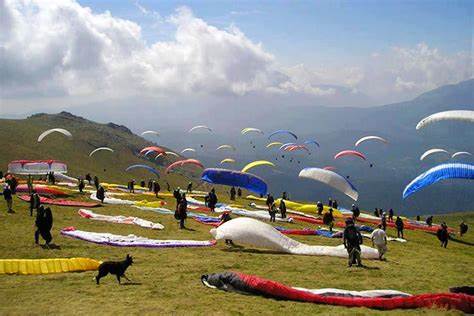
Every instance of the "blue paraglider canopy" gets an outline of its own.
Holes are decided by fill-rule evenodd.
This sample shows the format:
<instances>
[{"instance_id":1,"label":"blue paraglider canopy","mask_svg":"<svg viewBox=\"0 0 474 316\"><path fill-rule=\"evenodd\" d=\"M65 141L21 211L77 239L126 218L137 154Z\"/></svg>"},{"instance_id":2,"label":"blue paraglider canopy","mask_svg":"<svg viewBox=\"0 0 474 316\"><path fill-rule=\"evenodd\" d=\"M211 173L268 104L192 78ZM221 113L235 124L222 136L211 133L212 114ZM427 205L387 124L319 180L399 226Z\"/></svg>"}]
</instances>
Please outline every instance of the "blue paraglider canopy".
<instances>
[{"instance_id":1,"label":"blue paraglider canopy","mask_svg":"<svg viewBox=\"0 0 474 316\"><path fill-rule=\"evenodd\" d=\"M153 173L159 178L159 172L155 169L149 166L141 164L135 164L137 165L132 165L128 167L127 168L125 171L129 171L133 169L140 168L145 169Z\"/></svg>"},{"instance_id":2,"label":"blue paraglider canopy","mask_svg":"<svg viewBox=\"0 0 474 316\"><path fill-rule=\"evenodd\" d=\"M305 144L313 144L317 146L318 147L320 147L319 143L315 140L308 140L303 143Z\"/></svg>"},{"instance_id":3,"label":"blue paraglider canopy","mask_svg":"<svg viewBox=\"0 0 474 316\"><path fill-rule=\"evenodd\" d=\"M470 164L458 163L446 163L434 167L421 174L409 183L406 187L403 192L403 199L420 190L425 187L435 183L442 180L449 179L474 179L474 165Z\"/></svg>"},{"instance_id":4,"label":"blue paraglider canopy","mask_svg":"<svg viewBox=\"0 0 474 316\"><path fill-rule=\"evenodd\" d=\"M233 170L214 168L209 168L204 170L201 179L209 183L240 187L246 189L255 193L265 195L267 192L267 185L264 180L252 174Z\"/></svg>"}]
</instances>

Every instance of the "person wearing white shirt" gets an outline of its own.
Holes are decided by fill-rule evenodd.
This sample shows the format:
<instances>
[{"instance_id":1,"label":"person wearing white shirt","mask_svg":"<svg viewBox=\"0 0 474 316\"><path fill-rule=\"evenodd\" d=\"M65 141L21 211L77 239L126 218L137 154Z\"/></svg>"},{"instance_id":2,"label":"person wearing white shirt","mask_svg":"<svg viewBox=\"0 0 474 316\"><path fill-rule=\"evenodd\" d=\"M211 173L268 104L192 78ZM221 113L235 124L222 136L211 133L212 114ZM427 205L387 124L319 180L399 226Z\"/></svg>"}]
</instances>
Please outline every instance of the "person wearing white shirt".
<instances>
[{"instance_id":1,"label":"person wearing white shirt","mask_svg":"<svg viewBox=\"0 0 474 316\"><path fill-rule=\"evenodd\" d=\"M379 260L384 260L382 259L384 255L387 251L387 237L386 232L382 229L382 225L380 224L379 224L377 229L374 230L371 235L372 244L377 248L379 255Z\"/></svg>"}]
</instances>

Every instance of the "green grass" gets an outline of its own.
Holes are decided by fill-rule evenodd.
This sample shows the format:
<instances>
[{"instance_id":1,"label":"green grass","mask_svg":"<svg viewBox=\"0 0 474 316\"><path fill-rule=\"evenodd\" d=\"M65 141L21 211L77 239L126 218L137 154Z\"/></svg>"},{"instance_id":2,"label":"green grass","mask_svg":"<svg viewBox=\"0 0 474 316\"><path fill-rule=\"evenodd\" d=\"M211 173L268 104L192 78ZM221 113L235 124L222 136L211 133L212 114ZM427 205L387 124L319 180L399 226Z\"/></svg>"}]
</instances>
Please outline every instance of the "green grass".
<instances>
[{"instance_id":1,"label":"green grass","mask_svg":"<svg viewBox=\"0 0 474 316\"><path fill-rule=\"evenodd\" d=\"M162 215L125 206L108 206L94 209L99 213L117 215L133 215L162 223L166 228L162 231L152 231L134 226L98 222L84 219L77 215L77 208L53 207L54 217L53 242L61 246L60 250L47 250L35 245L33 238L33 218L28 215L27 203L15 199L14 208L17 214L6 214L4 204L0 204L0 258L41 258L82 256L102 260L122 260L128 252L135 257L135 263L126 274L139 285L118 285L114 277L107 276L98 287L92 279L96 272L70 273L34 276L0 275L0 314L210 314L214 315L237 314L335 314L356 315L377 314L410 315L427 314L432 315L461 314L455 311L421 309L417 310L398 310L387 312L358 308L347 308L276 300L255 296L248 296L209 289L200 284L200 275L229 270L258 275L290 285L311 288L331 287L356 290L377 289L395 289L415 294L429 292L446 292L450 286L469 285L474 284L473 248L474 238L471 230L463 239L463 243L450 241L447 249L441 248L435 236L424 232L406 231L407 244L389 242L388 262L364 261L371 269L347 268L346 259L340 258L275 254L246 247L242 250L232 250L220 241L217 246L208 248L157 249L108 247L59 236L59 229L71 225L86 231L107 232L125 235L132 234L160 239L185 239L206 240L211 237L209 233L210 226L206 226L189 219L186 225L194 231L180 231L172 216ZM341 241L315 236L295 237L308 244L337 245ZM450 225L457 226L462 218L469 223L473 224L474 212L443 217ZM286 224L287 227L308 227L311 225ZM168 200L170 209L174 206L172 200ZM389 234L393 236L395 232L389 228ZM241 204L249 203L242 199Z\"/></svg>"}]
</instances>

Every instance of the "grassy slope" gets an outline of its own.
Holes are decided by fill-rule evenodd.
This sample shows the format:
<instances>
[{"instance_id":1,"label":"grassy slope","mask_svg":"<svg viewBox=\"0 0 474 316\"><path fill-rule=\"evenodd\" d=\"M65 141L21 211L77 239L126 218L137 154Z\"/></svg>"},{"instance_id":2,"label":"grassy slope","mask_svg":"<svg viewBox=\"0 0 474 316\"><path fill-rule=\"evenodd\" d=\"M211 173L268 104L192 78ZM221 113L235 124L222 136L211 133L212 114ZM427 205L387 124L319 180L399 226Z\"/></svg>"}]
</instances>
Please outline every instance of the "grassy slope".
<instances>
[{"instance_id":1,"label":"grassy slope","mask_svg":"<svg viewBox=\"0 0 474 316\"><path fill-rule=\"evenodd\" d=\"M113 277L106 277L99 287L92 282L94 272L33 276L0 276L0 314L10 313L19 314L69 313L134 314L142 313L213 314L274 314L278 313L305 314L323 313L340 314L382 314L381 311L345 308L275 300L208 289L200 284L201 274L230 270L254 274L291 285L311 288L332 287L357 290L381 288L396 289L412 293L437 292L446 291L450 286L474 284L473 251L474 235L470 232L462 239L472 245L450 242L448 249L441 249L435 236L422 232L406 231L407 244L389 243L388 262L368 261L364 262L371 269L346 268L346 259L326 257L296 256L270 253L263 250L231 250L221 242L216 247L196 249L172 249L114 248L61 237L59 233L60 228L73 225L84 230L122 234L132 234L162 239L189 239L204 240L210 238L209 227L189 220L187 225L194 231L179 231L173 217L133 208L109 206L96 209L99 213L118 215L134 215L164 224L165 231L151 231L134 226L95 222L78 217L76 208L54 207L54 241L61 246L61 250L45 250L33 244L33 219L27 215L27 203L15 200L16 215L6 214L1 203L0 222L0 251L2 258L38 258L83 256L104 260L121 260L128 252L135 257L136 263L128 270L128 276L140 285L119 286ZM341 241L315 236L296 238L309 244L336 245ZM436 314L446 314L441 310L397 310L386 313L395 315ZM461 216L469 223L473 224L474 214L449 215L446 219L453 225L458 225ZM303 227L297 224L286 224L292 227ZM173 202L168 200L170 209ZM450 314L460 314L451 310Z\"/></svg>"},{"instance_id":2,"label":"grassy slope","mask_svg":"<svg viewBox=\"0 0 474 316\"><path fill-rule=\"evenodd\" d=\"M121 128L114 128L105 124L100 124L64 113L54 115L40 114L21 120L0 119L0 153L0 170L6 171L8 162L20 159L56 159L66 162L69 170L68 174L72 176L84 175L88 172L108 181L126 183L130 178L147 179L152 175L148 172L135 169L132 173L123 172L130 164L142 163L161 168L169 163L167 159L159 161L160 165L137 157L137 153L143 148L154 144ZM73 139L69 140L61 134L55 133L49 135L39 144L36 138L45 130L56 127L65 128L73 134ZM186 184L188 180L176 174L171 174L165 178L173 186ZM88 156L93 149L104 146L115 149L114 153L104 151L96 153L92 158Z\"/></svg>"}]
</instances>

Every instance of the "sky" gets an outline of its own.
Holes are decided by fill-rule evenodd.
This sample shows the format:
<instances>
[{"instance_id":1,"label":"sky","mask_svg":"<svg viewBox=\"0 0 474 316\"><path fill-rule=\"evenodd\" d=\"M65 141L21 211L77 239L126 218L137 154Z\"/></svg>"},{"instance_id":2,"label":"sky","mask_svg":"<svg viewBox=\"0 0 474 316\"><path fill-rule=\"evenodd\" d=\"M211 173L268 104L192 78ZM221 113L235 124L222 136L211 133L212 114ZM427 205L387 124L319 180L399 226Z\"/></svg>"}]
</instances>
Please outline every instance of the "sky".
<instances>
[{"instance_id":1,"label":"sky","mask_svg":"<svg viewBox=\"0 0 474 316\"><path fill-rule=\"evenodd\" d=\"M430 89L472 78L473 62L473 1L186 1L106 0L98 1L0 0L0 85L0 115L9 116L41 111L53 111L84 107L99 103L118 107L130 101L157 107L181 104L185 107L199 107L191 103L222 105L247 101L250 97L253 103L277 103L283 107L297 106L301 100L316 106L371 106L408 100Z\"/></svg>"}]
</instances>

